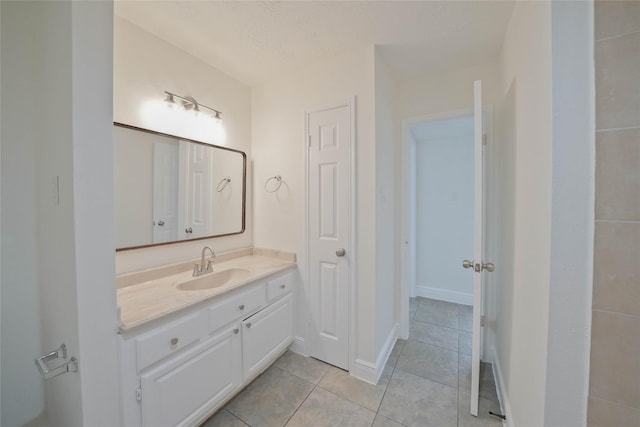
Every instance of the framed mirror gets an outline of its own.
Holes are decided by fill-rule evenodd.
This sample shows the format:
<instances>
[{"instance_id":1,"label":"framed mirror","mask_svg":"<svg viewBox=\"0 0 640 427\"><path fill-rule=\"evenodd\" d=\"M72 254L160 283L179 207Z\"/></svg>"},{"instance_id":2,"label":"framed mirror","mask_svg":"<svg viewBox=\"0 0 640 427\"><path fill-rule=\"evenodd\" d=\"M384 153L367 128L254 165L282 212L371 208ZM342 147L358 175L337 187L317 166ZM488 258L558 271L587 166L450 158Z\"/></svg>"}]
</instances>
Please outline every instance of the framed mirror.
<instances>
[{"instance_id":1,"label":"framed mirror","mask_svg":"<svg viewBox=\"0 0 640 427\"><path fill-rule=\"evenodd\" d=\"M114 172L116 251L160 245L187 240L193 240L244 233L245 228L246 186L246 154L240 151L144 129L120 123L114 123Z\"/></svg>"}]
</instances>

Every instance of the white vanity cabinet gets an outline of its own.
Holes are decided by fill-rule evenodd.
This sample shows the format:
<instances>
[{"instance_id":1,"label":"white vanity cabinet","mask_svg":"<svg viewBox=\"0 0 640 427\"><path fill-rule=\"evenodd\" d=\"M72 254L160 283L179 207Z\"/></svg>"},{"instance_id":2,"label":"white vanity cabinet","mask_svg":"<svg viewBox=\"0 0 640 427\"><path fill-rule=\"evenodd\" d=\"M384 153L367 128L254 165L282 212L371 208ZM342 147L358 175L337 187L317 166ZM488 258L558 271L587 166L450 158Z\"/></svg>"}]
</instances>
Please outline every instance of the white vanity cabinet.
<instances>
[{"instance_id":1,"label":"white vanity cabinet","mask_svg":"<svg viewBox=\"0 0 640 427\"><path fill-rule=\"evenodd\" d=\"M243 362L245 379L251 379L261 372L273 361L275 357L287 348L293 335L293 312L292 297L290 293L281 299L255 314L242 322Z\"/></svg>"},{"instance_id":2,"label":"white vanity cabinet","mask_svg":"<svg viewBox=\"0 0 640 427\"><path fill-rule=\"evenodd\" d=\"M142 425L146 427L154 427L182 425L189 425L207 414L206 408L212 407L226 399L241 385L243 380L241 359L242 353L239 325L235 324L225 329L194 348L141 375L141 391L143 391L141 403Z\"/></svg>"},{"instance_id":3,"label":"white vanity cabinet","mask_svg":"<svg viewBox=\"0 0 640 427\"><path fill-rule=\"evenodd\" d=\"M293 340L293 271L287 270L239 288L183 311L179 316L175 314L158 319L132 331L123 332L120 339L121 377L123 416L122 425L140 427L181 426L194 426L203 421L250 381L263 371L281 355Z\"/></svg>"}]
</instances>

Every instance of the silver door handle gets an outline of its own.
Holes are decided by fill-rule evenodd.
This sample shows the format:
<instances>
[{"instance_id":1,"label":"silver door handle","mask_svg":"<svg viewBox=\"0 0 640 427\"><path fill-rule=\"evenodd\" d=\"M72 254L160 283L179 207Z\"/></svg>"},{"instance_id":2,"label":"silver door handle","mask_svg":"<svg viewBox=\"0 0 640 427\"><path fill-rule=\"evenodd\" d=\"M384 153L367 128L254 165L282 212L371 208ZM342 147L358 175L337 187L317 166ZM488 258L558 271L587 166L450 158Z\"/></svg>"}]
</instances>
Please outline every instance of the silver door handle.
<instances>
[{"instance_id":1,"label":"silver door handle","mask_svg":"<svg viewBox=\"0 0 640 427\"><path fill-rule=\"evenodd\" d=\"M344 248L340 248L336 250L336 256L340 257L344 257L346 253L346 250Z\"/></svg>"},{"instance_id":2,"label":"silver door handle","mask_svg":"<svg viewBox=\"0 0 640 427\"><path fill-rule=\"evenodd\" d=\"M487 270L489 272L493 272L495 269L495 265L492 263L482 263L482 268L483 270Z\"/></svg>"},{"instance_id":3,"label":"silver door handle","mask_svg":"<svg viewBox=\"0 0 640 427\"><path fill-rule=\"evenodd\" d=\"M157 222L157 225L160 226L164 226L165 222L161 220Z\"/></svg>"},{"instance_id":4,"label":"silver door handle","mask_svg":"<svg viewBox=\"0 0 640 427\"><path fill-rule=\"evenodd\" d=\"M469 268L473 268L475 262L467 260L463 260L462 264L463 268L467 269Z\"/></svg>"}]
</instances>

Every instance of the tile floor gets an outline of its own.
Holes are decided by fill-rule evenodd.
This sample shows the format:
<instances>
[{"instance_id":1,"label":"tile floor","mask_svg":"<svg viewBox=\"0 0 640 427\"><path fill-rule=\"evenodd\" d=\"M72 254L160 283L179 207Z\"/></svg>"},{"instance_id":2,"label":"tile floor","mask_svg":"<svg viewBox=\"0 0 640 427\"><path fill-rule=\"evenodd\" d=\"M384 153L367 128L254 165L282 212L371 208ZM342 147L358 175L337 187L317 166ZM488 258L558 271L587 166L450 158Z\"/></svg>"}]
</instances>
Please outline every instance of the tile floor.
<instances>
[{"instance_id":1,"label":"tile floor","mask_svg":"<svg viewBox=\"0 0 640 427\"><path fill-rule=\"evenodd\" d=\"M471 307L418 297L410 302L411 329L409 341L398 340L394 348L378 385L372 385L351 377L348 373L325 363L290 352L284 355L201 427L279 427L368 426L379 427L417 426L424 427L470 427L501 426L500 420L489 414L489 411L500 412L491 366L487 363L481 366L480 414L478 418L469 415L471 355Z\"/></svg>"}]
</instances>

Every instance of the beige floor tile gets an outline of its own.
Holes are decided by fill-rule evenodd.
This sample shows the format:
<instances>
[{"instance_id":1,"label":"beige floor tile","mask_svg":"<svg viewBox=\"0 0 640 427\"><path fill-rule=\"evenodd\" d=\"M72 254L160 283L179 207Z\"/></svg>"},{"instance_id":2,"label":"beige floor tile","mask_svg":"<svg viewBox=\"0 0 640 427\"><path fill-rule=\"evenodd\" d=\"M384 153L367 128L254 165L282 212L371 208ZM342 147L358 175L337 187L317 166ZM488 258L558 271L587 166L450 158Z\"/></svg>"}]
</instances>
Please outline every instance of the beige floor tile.
<instances>
[{"instance_id":1,"label":"beige floor tile","mask_svg":"<svg viewBox=\"0 0 640 427\"><path fill-rule=\"evenodd\" d=\"M473 330L473 310L472 306L460 305L458 310L459 314L459 328L461 331L472 332Z\"/></svg>"},{"instance_id":2,"label":"beige floor tile","mask_svg":"<svg viewBox=\"0 0 640 427\"><path fill-rule=\"evenodd\" d=\"M455 427L457 423L457 389L449 387L403 371L397 368L393 374L379 410L379 414L410 427Z\"/></svg>"},{"instance_id":3,"label":"beige floor tile","mask_svg":"<svg viewBox=\"0 0 640 427\"><path fill-rule=\"evenodd\" d=\"M411 322L410 331L410 335L409 339L412 340L445 348L456 351L458 351L458 330L415 320Z\"/></svg>"},{"instance_id":4,"label":"beige floor tile","mask_svg":"<svg viewBox=\"0 0 640 427\"><path fill-rule=\"evenodd\" d=\"M402 350L406 344L406 340L398 339L395 344L389 357L387 361L387 367L391 367L394 368L400 355Z\"/></svg>"},{"instance_id":5,"label":"beige floor tile","mask_svg":"<svg viewBox=\"0 0 640 427\"><path fill-rule=\"evenodd\" d=\"M441 302L439 301L421 299L413 320L417 320L451 328L458 329L458 310L455 304Z\"/></svg>"},{"instance_id":6,"label":"beige floor tile","mask_svg":"<svg viewBox=\"0 0 640 427\"><path fill-rule=\"evenodd\" d=\"M472 354L472 343L473 337L472 333L468 332L460 331L459 334L459 341L458 347L459 353L470 355Z\"/></svg>"},{"instance_id":7,"label":"beige floor tile","mask_svg":"<svg viewBox=\"0 0 640 427\"><path fill-rule=\"evenodd\" d=\"M281 358L276 361L275 366L312 383L317 384L328 370L329 365L311 357L306 357L290 351L287 351Z\"/></svg>"},{"instance_id":8,"label":"beige floor tile","mask_svg":"<svg viewBox=\"0 0 640 427\"><path fill-rule=\"evenodd\" d=\"M375 419L372 427L404 427L404 425L378 414Z\"/></svg>"},{"instance_id":9,"label":"beige floor tile","mask_svg":"<svg viewBox=\"0 0 640 427\"><path fill-rule=\"evenodd\" d=\"M286 425L289 427L333 427L337 426L368 427L373 423L376 413L318 387L313 391Z\"/></svg>"},{"instance_id":10,"label":"beige floor tile","mask_svg":"<svg viewBox=\"0 0 640 427\"><path fill-rule=\"evenodd\" d=\"M412 374L416 375L456 388L458 384L458 352L414 341L408 341L403 350L396 366L396 369L401 369Z\"/></svg>"},{"instance_id":11,"label":"beige floor tile","mask_svg":"<svg viewBox=\"0 0 640 427\"><path fill-rule=\"evenodd\" d=\"M282 427L314 388L313 384L274 366L272 366L232 400L225 409L252 427L266 426L271 427Z\"/></svg>"},{"instance_id":12,"label":"beige floor tile","mask_svg":"<svg viewBox=\"0 0 640 427\"><path fill-rule=\"evenodd\" d=\"M373 411L377 411L384 394L390 375L383 375L379 384L373 385L351 376L348 372L333 367L331 367L318 386L339 396L349 400ZM390 373L393 369L387 369Z\"/></svg>"},{"instance_id":13,"label":"beige floor tile","mask_svg":"<svg viewBox=\"0 0 640 427\"><path fill-rule=\"evenodd\" d=\"M225 410L221 410L206 422L202 427L248 427L248 425Z\"/></svg>"}]
</instances>

